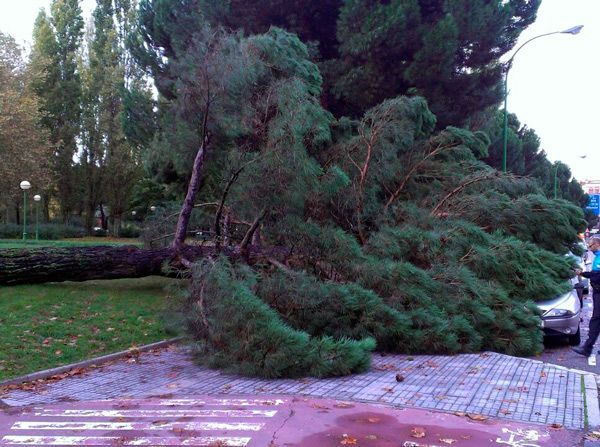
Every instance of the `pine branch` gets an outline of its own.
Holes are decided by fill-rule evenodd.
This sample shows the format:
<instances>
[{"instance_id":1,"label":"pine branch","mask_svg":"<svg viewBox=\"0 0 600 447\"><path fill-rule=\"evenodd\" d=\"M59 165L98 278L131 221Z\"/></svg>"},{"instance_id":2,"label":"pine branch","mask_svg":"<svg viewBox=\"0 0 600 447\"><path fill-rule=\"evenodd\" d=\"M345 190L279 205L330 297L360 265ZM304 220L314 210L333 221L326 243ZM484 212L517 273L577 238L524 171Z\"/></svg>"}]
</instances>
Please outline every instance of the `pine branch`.
<instances>
[{"instance_id":1,"label":"pine branch","mask_svg":"<svg viewBox=\"0 0 600 447\"><path fill-rule=\"evenodd\" d=\"M266 208L263 208L260 213L259 213L246 233L239 246L240 251L244 251L247 247L252 239L254 233L258 227L260 222L266 213Z\"/></svg>"},{"instance_id":2,"label":"pine branch","mask_svg":"<svg viewBox=\"0 0 600 447\"><path fill-rule=\"evenodd\" d=\"M461 184L446 195L434 208L431 212L430 215L435 217L439 215L439 211L449 199L460 193L462 191L469 186L475 183L486 180L496 177L500 175L497 171L492 171L472 178Z\"/></svg>"}]
</instances>

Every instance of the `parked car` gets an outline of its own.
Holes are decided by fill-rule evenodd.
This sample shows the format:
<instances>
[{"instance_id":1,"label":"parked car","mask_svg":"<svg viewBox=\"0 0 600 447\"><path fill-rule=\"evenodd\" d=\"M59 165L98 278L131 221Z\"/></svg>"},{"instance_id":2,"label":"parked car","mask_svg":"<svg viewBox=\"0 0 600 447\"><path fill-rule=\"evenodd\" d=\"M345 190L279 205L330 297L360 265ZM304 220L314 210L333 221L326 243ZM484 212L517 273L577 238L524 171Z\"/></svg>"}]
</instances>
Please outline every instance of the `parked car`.
<instances>
[{"instance_id":1,"label":"parked car","mask_svg":"<svg viewBox=\"0 0 600 447\"><path fill-rule=\"evenodd\" d=\"M536 303L538 307L542 312L541 321L541 325L546 336L567 336L570 344L574 346L579 345L581 341L580 324L581 311L582 307L576 289L572 290L558 297L541 301Z\"/></svg>"},{"instance_id":2,"label":"parked car","mask_svg":"<svg viewBox=\"0 0 600 447\"><path fill-rule=\"evenodd\" d=\"M571 279L571 283L577 292L581 304L583 301L583 295L589 293L589 280L581 276L576 276ZM588 255L587 246L583 255L584 256L578 256L570 252L566 256L574 259L581 272L590 270L587 265L586 259Z\"/></svg>"}]
</instances>

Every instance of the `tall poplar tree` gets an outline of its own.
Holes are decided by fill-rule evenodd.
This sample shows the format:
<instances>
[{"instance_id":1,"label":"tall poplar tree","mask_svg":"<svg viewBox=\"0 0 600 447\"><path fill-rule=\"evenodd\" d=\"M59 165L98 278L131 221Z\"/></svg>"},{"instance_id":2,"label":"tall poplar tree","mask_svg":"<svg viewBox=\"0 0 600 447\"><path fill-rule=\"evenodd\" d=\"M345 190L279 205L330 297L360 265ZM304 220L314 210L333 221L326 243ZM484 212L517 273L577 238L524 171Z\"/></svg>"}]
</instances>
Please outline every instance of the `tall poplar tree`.
<instances>
[{"instance_id":1,"label":"tall poplar tree","mask_svg":"<svg viewBox=\"0 0 600 447\"><path fill-rule=\"evenodd\" d=\"M139 70L134 67L133 61L125 47L125 40L131 21L131 16L134 11L132 3L126 1L98 0L88 32L86 43L87 53L82 62L81 70L84 74L83 91L81 140L82 144L80 161L84 176L86 227L91 231L95 211L104 204L108 206L115 233L118 235L121 217L128 207L128 202L132 188L139 175L139 165L136 147L128 142L122 129L123 99L125 92L126 83L137 83L140 78Z\"/></svg>"},{"instance_id":2,"label":"tall poplar tree","mask_svg":"<svg viewBox=\"0 0 600 447\"><path fill-rule=\"evenodd\" d=\"M44 124L50 132L51 140L55 147L53 162L56 175L56 187L55 196L60 207L63 220L68 221L77 201L77 182L73 160L77 150L77 136L80 130L81 98L81 80L77 65L78 52L80 48L84 24L79 0L52 0L50 17L43 10L39 14L34 27L34 41L31 59L36 75L35 90L40 99Z\"/></svg>"}]
</instances>

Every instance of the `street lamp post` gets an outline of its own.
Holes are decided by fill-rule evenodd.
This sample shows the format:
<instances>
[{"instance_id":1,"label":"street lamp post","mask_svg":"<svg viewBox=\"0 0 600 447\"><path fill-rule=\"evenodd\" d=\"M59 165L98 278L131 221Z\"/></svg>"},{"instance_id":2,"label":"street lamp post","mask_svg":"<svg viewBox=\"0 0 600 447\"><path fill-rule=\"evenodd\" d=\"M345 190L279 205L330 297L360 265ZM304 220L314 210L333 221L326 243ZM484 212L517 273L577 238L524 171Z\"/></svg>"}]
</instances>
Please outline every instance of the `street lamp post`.
<instances>
[{"instance_id":1,"label":"street lamp post","mask_svg":"<svg viewBox=\"0 0 600 447\"><path fill-rule=\"evenodd\" d=\"M37 194L36 193L33 198L36 203L36 241L39 240L39 204L41 200L41 196Z\"/></svg>"},{"instance_id":2,"label":"street lamp post","mask_svg":"<svg viewBox=\"0 0 600 447\"><path fill-rule=\"evenodd\" d=\"M558 168L558 164L557 162L554 172L554 199L557 199L557 183L558 181L557 176Z\"/></svg>"},{"instance_id":3,"label":"street lamp post","mask_svg":"<svg viewBox=\"0 0 600 447\"><path fill-rule=\"evenodd\" d=\"M27 222L27 192L31 187L31 183L25 180L20 183L20 187L23 191L24 197L23 222L23 230L22 239L26 241L27 235L27 226L26 228Z\"/></svg>"},{"instance_id":4,"label":"street lamp post","mask_svg":"<svg viewBox=\"0 0 600 447\"><path fill-rule=\"evenodd\" d=\"M517 53L526 45L536 39L547 36L557 34L566 34L577 35L582 29L584 25L578 25L565 30L546 33L536 36L528 40L520 46L516 50L506 64L507 66L505 73L504 86L504 112L503 135L503 142L502 165L503 172L507 172L507 129L508 125L507 108L508 86L508 77L509 71L512 66L512 63Z\"/></svg>"},{"instance_id":5,"label":"street lamp post","mask_svg":"<svg viewBox=\"0 0 600 447\"><path fill-rule=\"evenodd\" d=\"M156 212L156 205L155 207L154 205L150 207L150 211L154 212L155 210Z\"/></svg>"}]
</instances>

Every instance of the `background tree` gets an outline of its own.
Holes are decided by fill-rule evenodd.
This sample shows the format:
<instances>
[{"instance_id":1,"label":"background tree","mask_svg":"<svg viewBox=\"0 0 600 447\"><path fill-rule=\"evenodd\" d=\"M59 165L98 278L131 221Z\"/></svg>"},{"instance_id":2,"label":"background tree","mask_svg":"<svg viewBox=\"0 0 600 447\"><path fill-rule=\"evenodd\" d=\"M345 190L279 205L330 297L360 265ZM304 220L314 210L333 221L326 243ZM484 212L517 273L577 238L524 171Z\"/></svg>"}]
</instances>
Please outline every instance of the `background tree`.
<instances>
[{"instance_id":1,"label":"background tree","mask_svg":"<svg viewBox=\"0 0 600 447\"><path fill-rule=\"evenodd\" d=\"M96 210L103 204L109 207L113 232L118 235L122 216L129 207L129 201L134 184L139 179L140 165L137 148L127 140L122 128L125 90L127 84L141 83L141 74L132 67L133 63L125 47L125 38L129 30L130 18L134 11L131 2L113 2L113 0L99 0L93 14L87 42L87 54L82 63L81 71L84 75L83 91L80 162L84 176L85 193L86 227L91 231Z\"/></svg>"},{"instance_id":2,"label":"background tree","mask_svg":"<svg viewBox=\"0 0 600 447\"><path fill-rule=\"evenodd\" d=\"M541 147L541 140L534 130L522 124L514 114L509 114L507 146L507 166L509 171L515 175L528 176L535 180L548 197L554 198L555 176L557 186L556 190L558 198L562 198L571 202L584 209L588 202L588 197L584 192L577 180L573 178L570 168L565 164L559 161L552 163L545 152ZM500 170L502 166L503 138L503 115L501 111L494 110L487 120L478 126L489 135L491 142L487 155L484 159L489 165Z\"/></svg>"},{"instance_id":3,"label":"background tree","mask_svg":"<svg viewBox=\"0 0 600 447\"><path fill-rule=\"evenodd\" d=\"M279 26L296 33L316 49L325 81L325 105L338 116L345 115L356 117L385 99L408 93L417 93L425 97L438 119L438 127L467 124L471 115L501 101L502 69L500 57L513 47L520 33L534 21L540 0L478 1L358 0L297 1L261 0L251 2L232 0L226 3L211 1L213 20L235 28L242 28L248 33L264 32L272 25Z\"/></svg>"},{"instance_id":4,"label":"background tree","mask_svg":"<svg viewBox=\"0 0 600 447\"><path fill-rule=\"evenodd\" d=\"M47 132L39 125L40 115L38 111L39 104L31 88L31 74L27 69L21 49L10 36L0 33L0 204L6 221L12 216L16 217L17 224L22 216L22 192L19 187L19 183L26 179L30 181L35 189L36 193L41 192L50 184L52 172L50 162L52 151Z\"/></svg>"},{"instance_id":5,"label":"background tree","mask_svg":"<svg viewBox=\"0 0 600 447\"><path fill-rule=\"evenodd\" d=\"M55 194L64 222L69 221L71 213L77 205L77 182L73 160L77 150L77 137L80 128L81 98L81 80L77 65L77 56L80 46L84 26L79 0L53 0L51 7L51 15L47 16L43 9L39 14L34 27L34 40L31 57L31 61L35 74L34 91L40 99L40 109L44 126L48 129L55 152L53 159L56 189Z\"/></svg>"}]
</instances>

